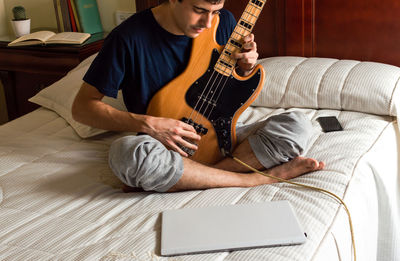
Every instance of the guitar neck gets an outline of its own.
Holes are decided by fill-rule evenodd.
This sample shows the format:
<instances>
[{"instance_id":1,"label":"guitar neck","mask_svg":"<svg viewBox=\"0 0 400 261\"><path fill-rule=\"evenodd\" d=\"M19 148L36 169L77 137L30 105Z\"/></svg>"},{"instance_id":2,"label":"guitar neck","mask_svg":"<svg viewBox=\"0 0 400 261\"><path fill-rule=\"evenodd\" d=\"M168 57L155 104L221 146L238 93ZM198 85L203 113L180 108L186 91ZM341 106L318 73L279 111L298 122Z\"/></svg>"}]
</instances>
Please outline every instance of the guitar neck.
<instances>
[{"instance_id":1,"label":"guitar neck","mask_svg":"<svg viewBox=\"0 0 400 261\"><path fill-rule=\"evenodd\" d=\"M242 51L242 46L243 38L251 33L258 18L265 4L266 0L250 0L245 9L233 32L230 37L223 50L214 68L218 72L226 76L230 76L235 68L236 64L236 59L231 58L231 54Z\"/></svg>"}]
</instances>

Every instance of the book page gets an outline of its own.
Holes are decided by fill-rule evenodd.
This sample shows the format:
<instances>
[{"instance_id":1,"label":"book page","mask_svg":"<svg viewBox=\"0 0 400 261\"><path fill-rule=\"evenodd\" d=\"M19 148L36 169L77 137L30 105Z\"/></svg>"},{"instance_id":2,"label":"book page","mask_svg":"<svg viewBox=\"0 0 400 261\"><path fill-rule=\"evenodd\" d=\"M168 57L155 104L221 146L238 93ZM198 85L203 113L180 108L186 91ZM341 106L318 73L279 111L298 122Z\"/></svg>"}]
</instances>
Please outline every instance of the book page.
<instances>
[{"instance_id":1,"label":"book page","mask_svg":"<svg viewBox=\"0 0 400 261\"><path fill-rule=\"evenodd\" d=\"M50 31L39 31L37 32L22 36L12 42L12 43L16 43L24 41L33 40L39 40L43 42L46 42L47 40L48 39L54 35L55 35L55 33Z\"/></svg>"},{"instance_id":2,"label":"book page","mask_svg":"<svg viewBox=\"0 0 400 261\"><path fill-rule=\"evenodd\" d=\"M60 33L53 36L46 42L51 43L74 43L78 44L82 43L91 36L91 35L87 33L69 32L62 32L64 33Z\"/></svg>"}]
</instances>

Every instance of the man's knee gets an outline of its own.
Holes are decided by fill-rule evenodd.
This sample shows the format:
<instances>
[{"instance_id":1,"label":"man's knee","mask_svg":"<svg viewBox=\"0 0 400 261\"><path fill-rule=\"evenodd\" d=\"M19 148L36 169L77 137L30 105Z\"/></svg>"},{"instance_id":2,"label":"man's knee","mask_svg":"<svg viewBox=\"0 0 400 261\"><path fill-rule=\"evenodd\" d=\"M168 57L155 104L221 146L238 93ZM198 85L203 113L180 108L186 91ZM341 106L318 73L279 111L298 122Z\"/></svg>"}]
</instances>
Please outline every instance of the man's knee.
<instances>
[{"instance_id":1,"label":"man's knee","mask_svg":"<svg viewBox=\"0 0 400 261\"><path fill-rule=\"evenodd\" d=\"M119 139L113 142L110 148L109 155L109 164L115 175L125 184L132 187L140 187L147 191L152 190L162 192L166 191L178 182L182 175L183 171L183 164L181 156L176 152L168 150L158 141L147 135L139 136L127 136Z\"/></svg>"},{"instance_id":2,"label":"man's knee","mask_svg":"<svg viewBox=\"0 0 400 261\"><path fill-rule=\"evenodd\" d=\"M288 161L300 155L308 148L314 131L311 122L303 113L297 111L271 116L261 128L257 130L255 134L249 137L249 142L257 158L264 167L269 168Z\"/></svg>"}]
</instances>

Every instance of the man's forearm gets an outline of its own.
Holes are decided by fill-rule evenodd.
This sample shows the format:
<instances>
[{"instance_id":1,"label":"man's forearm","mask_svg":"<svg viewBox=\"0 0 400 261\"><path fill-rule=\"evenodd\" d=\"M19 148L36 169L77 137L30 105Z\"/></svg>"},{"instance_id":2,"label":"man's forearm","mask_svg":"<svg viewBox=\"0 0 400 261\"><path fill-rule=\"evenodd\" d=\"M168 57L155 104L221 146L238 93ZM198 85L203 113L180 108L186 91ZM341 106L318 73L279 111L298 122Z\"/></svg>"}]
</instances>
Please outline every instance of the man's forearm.
<instances>
[{"instance_id":1,"label":"man's forearm","mask_svg":"<svg viewBox=\"0 0 400 261\"><path fill-rule=\"evenodd\" d=\"M135 132L146 132L148 121L147 119L149 116L137 114L119 110L103 102L102 99L105 96L101 93L93 86L84 82L75 98L72 108L72 116L77 121L95 128L114 131Z\"/></svg>"},{"instance_id":2,"label":"man's forearm","mask_svg":"<svg viewBox=\"0 0 400 261\"><path fill-rule=\"evenodd\" d=\"M79 122L96 128L113 131L140 132L144 132L146 127L146 115L134 114L129 112L123 111L118 110L107 104L106 104L99 100L92 100L81 104L79 100L74 102L72 109L72 113L74 120Z\"/></svg>"}]
</instances>

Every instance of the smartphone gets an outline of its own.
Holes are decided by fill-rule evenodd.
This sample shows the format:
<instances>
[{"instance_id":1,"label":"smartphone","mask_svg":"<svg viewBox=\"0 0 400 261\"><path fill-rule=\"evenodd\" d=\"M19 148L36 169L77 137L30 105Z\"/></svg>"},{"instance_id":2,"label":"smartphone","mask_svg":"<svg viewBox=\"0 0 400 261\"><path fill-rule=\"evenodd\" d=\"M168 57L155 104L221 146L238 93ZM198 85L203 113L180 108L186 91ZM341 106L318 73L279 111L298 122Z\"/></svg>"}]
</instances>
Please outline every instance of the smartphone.
<instances>
[{"instance_id":1,"label":"smartphone","mask_svg":"<svg viewBox=\"0 0 400 261\"><path fill-rule=\"evenodd\" d=\"M336 117L334 116L326 116L317 118L317 119L321 127L324 132L340 131L344 130L343 129L340 123Z\"/></svg>"}]
</instances>

